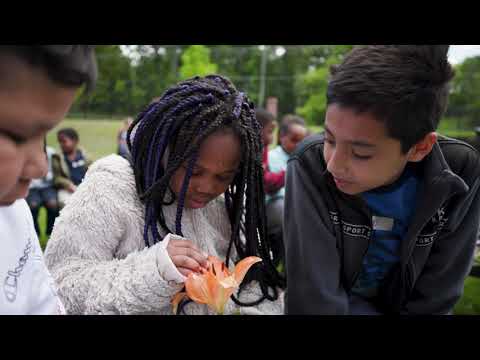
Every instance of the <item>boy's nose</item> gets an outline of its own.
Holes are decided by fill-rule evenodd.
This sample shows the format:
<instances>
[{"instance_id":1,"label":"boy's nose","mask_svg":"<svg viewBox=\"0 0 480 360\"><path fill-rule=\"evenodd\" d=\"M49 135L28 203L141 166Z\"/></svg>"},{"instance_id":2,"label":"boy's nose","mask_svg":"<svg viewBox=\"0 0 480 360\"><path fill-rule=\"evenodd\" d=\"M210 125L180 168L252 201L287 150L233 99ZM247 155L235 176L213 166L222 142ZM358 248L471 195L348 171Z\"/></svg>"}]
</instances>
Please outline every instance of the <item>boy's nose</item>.
<instances>
[{"instance_id":1,"label":"boy's nose","mask_svg":"<svg viewBox=\"0 0 480 360\"><path fill-rule=\"evenodd\" d=\"M27 158L25 164L22 174L22 178L27 179L31 179L40 178L46 176L48 171L48 164L47 157L44 151L39 149L30 150Z\"/></svg>"},{"instance_id":2,"label":"boy's nose","mask_svg":"<svg viewBox=\"0 0 480 360\"><path fill-rule=\"evenodd\" d=\"M329 160L327 164L327 169L330 173L340 177L340 176L344 176L347 172L347 160L345 156L341 151L335 150Z\"/></svg>"}]
</instances>

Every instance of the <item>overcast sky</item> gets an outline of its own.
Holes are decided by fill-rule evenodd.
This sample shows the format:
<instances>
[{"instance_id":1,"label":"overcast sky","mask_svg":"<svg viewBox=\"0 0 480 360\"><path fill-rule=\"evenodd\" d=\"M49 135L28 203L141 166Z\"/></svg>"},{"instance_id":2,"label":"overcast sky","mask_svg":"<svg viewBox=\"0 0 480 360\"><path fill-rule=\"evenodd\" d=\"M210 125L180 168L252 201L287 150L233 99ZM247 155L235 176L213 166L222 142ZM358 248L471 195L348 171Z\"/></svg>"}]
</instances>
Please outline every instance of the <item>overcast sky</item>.
<instances>
[{"instance_id":1,"label":"overcast sky","mask_svg":"<svg viewBox=\"0 0 480 360\"><path fill-rule=\"evenodd\" d=\"M450 45L449 56L450 61L454 64L458 64L464 60L468 57L480 55L480 45ZM134 53L129 54L126 47L121 45L122 52L127 55L127 54L135 60L137 60L138 54ZM283 55L284 51L276 54L280 56Z\"/></svg>"},{"instance_id":2,"label":"overcast sky","mask_svg":"<svg viewBox=\"0 0 480 360\"><path fill-rule=\"evenodd\" d=\"M456 64L462 62L465 58L480 55L480 45L451 45L450 47L449 54L449 58L451 63Z\"/></svg>"}]
</instances>

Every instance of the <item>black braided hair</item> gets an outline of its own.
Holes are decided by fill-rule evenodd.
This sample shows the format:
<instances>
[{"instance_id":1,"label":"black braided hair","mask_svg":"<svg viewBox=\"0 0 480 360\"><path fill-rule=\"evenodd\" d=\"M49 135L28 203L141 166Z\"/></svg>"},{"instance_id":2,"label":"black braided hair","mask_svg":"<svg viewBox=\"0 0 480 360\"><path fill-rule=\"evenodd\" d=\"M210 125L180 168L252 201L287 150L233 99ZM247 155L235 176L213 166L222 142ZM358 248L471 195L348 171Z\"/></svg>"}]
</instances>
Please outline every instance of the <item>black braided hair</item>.
<instances>
[{"instance_id":1,"label":"black braided hair","mask_svg":"<svg viewBox=\"0 0 480 360\"><path fill-rule=\"evenodd\" d=\"M226 264L229 264L232 246L235 246L239 260L249 256L259 256L264 260L248 272L241 288L253 280L258 280L264 296L251 303L243 303L231 296L236 303L243 306L254 306L265 299L274 300L278 298L277 287L285 288L285 280L276 270L272 257L271 247L266 235L266 225L263 181L261 125L257 122L253 103L226 78L218 75L210 75L205 77L196 77L182 82L170 88L157 100L148 105L137 117L128 130L127 143L131 153L137 192L145 205L145 216L144 239L147 247L163 240L157 228L157 221L165 231L182 236L181 222L186 192L197 157L200 145L211 134L221 131L231 131L240 139L242 156L240 168L225 194L225 203L231 226L232 233L227 253ZM187 168L182 187L177 199L169 188L170 179L177 169L187 161ZM164 205L172 204L174 200L178 201L174 232L167 227L163 210ZM169 151L167 164L161 164L167 150Z\"/></svg>"}]
</instances>

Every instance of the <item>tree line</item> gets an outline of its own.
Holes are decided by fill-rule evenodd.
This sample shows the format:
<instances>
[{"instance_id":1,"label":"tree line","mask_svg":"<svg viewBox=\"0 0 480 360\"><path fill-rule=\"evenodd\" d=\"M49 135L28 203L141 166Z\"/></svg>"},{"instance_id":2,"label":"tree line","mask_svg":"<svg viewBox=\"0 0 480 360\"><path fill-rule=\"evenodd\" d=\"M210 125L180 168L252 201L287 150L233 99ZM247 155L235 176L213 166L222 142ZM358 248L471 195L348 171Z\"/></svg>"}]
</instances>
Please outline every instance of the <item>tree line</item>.
<instances>
[{"instance_id":1,"label":"tree line","mask_svg":"<svg viewBox=\"0 0 480 360\"><path fill-rule=\"evenodd\" d=\"M325 95L330 65L340 62L353 45L154 45L98 45L97 50L99 78L95 91L89 97L80 92L71 113L87 116L94 114L126 116L136 114L156 97L160 96L168 87L179 81L193 76L217 73L227 76L259 106L264 106L267 97L272 96L278 98L278 114L296 113L302 116L312 125L322 125L325 114ZM453 82L447 116L459 118L465 126L480 126L480 57L473 57L456 66L456 75Z\"/></svg>"}]
</instances>

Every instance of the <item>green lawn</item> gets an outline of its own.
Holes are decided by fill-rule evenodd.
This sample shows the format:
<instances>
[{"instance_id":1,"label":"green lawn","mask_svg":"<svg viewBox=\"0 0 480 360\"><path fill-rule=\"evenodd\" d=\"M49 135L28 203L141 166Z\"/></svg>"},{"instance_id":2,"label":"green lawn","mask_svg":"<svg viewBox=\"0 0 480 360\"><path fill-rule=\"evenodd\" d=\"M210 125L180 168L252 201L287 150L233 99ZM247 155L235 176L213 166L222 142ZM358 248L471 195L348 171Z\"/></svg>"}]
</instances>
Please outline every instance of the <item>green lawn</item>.
<instances>
[{"instance_id":1,"label":"green lawn","mask_svg":"<svg viewBox=\"0 0 480 360\"><path fill-rule=\"evenodd\" d=\"M480 278L472 277L468 277L465 282L464 293L462 297L455 307L454 311L455 315L480 315Z\"/></svg>"},{"instance_id":2,"label":"green lawn","mask_svg":"<svg viewBox=\"0 0 480 360\"><path fill-rule=\"evenodd\" d=\"M59 148L56 136L57 130L64 127L71 127L75 129L79 132L80 139L80 143L91 156L95 160L112 153L116 153L116 138L118 130L122 125L122 120L116 119L109 120L105 119L90 119L86 120L76 119L67 119L48 134L47 140L47 144L54 147L58 152ZM444 118L440 123L438 131L441 133L451 137L466 137L476 135L472 130L468 130L458 129L458 123L453 119ZM323 131L323 126L309 126L310 132L317 133ZM270 146L272 148L277 145L275 143ZM276 139L276 132L278 128L276 128L274 139Z\"/></svg>"},{"instance_id":3,"label":"green lawn","mask_svg":"<svg viewBox=\"0 0 480 360\"><path fill-rule=\"evenodd\" d=\"M46 211L44 207L42 207L39 212L38 218L40 230L40 236L39 238L42 249L45 250L45 249L48 239L45 234L46 226Z\"/></svg>"},{"instance_id":4,"label":"green lawn","mask_svg":"<svg viewBox=\"0 0 480 360\"><path fill-rule=\"evenodd\" d=\"M459 120L451 118L443 118L440 122L437 131L441 134L454 138L463 138L474 137L475 133L473 129L467 129L463 124L462 120Z\"/></svg>"},{"instance_id":5,"label":"green lawn","mask_svg":"<svg viewBox=\"0 0 480 360\"><path fill-rule=\"evenodd\" d=\"M67 119L49 133L47 137L47 144L53 147L59 151L58 141L56 135L57 131L61 128L70 127L74 128L79 134L80 140L80 144L94 160L96 160L102 157L116 152L117 141L116 139L118 131L122 125L122 120L109 120L99 119L79 120Z\"/></svg>"}]
</instances>

